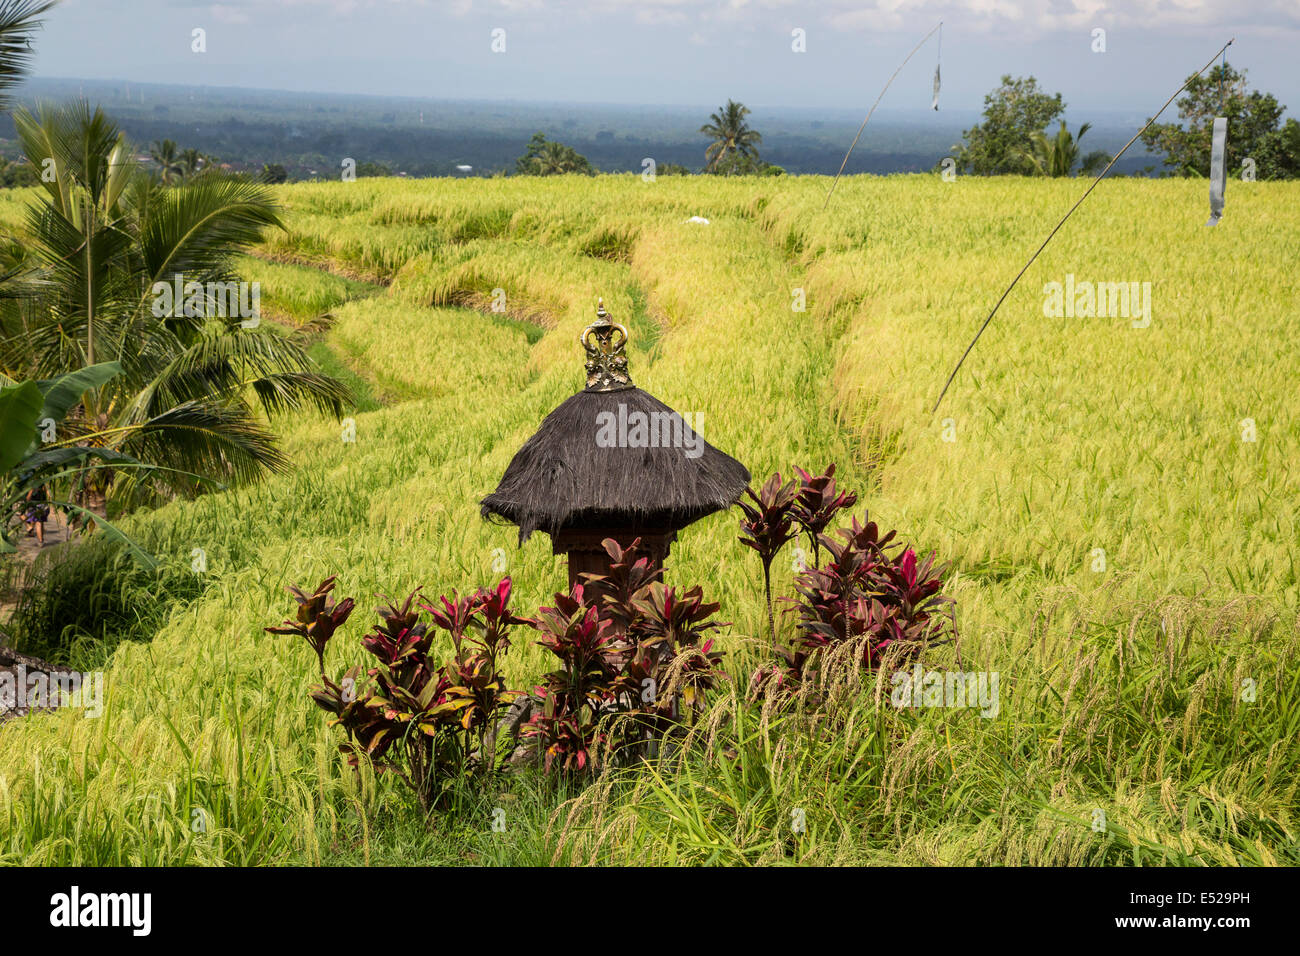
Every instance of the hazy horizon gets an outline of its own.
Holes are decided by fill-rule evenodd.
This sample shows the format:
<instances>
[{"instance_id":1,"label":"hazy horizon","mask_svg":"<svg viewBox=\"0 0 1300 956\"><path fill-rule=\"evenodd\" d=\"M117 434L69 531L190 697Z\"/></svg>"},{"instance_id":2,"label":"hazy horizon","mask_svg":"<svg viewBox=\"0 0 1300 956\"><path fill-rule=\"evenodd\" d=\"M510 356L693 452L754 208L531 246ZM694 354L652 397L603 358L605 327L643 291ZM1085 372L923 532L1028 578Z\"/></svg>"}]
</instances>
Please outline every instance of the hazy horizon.
<instances>
[{"instance_id":1,"label":"hazy horizon","mask_svg":"<svg viewBox=\"0 0 1300 956\"><path fill-rule=\"evenodd\" d=\"M902 0L798 2L791 0L450 0L229 0L220 4L175 0L65 0L49 13L35 44L34 77L156 83L304 93L591 105L715 105L731 98L770 109L864 110L915 43L943 19L941 45L932 37L895 81L881 109L925 110L936 61L942 60L944 109L977 111L1002 74L1035 75L1044 89L1060 92L1071 110L1152 112L1229 38L1236 36L1228 61L1249 71L1249 86L1271 92L1294 113L1300 109L1300 72L1294 69L1293 48L1300 37L1300 5L1292 0L1190 0L1172 4L1163 0ZM1093 52L1095 29L1105 29L1105 53ZM194 30L204 30L204 51L194 52Z\"/></svg>"},{"instance_id":2,"label":"hazy horizon","mask_svg":"<svg viewBox=\"0 0 1300 956\"><path fill-rule=\"evenodd\" d=\"M481 173L511 168L535 131L577 147L599 170L640 171L645 157L695 168L703 163L706 140L698 130L717 104L619 104L489 99L447 99L370 94L348 94L68 78L30 79L17 96L20 103L65 102L82 97L103 109L139 144L169 139L236 163L286 163L311 178L346 156L383 163L397 173L455 175L454 165L469 164ZM862 139L849 163L848 172L914 172L933 168L980 118L977 110L884 108L876 112L870 133ZM863 109L768 106L754 102L750 120L763 134L763 157L792 173L834 173L861 124ZM1139 112L1068 109L1064 118L1073 128L1089 121L1088 147L1117 151L1147 117ZM1118 173L1132 173L1160 159L1135 149L1117 164ZM0 117L0 150L12 148L10 122Z\"/></svg>"}]
</instances>

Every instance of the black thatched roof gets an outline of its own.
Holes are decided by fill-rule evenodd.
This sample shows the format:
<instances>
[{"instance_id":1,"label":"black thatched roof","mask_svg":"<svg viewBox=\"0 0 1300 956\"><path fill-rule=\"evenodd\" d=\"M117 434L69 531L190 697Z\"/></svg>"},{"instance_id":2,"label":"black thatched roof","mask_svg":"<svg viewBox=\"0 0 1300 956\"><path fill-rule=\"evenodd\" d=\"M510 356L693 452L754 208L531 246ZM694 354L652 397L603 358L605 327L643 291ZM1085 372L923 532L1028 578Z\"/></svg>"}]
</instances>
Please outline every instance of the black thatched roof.
<instances>
[{"instance_id":1,"label":"black thatched roof","mask_svg":"<svg viewBox=\"0 0 1300 956\"><path fill-rule=\"evenodd\" d=\"M536 433L516 453L495 492L481 501L484 518L496 516L520 527L520 544L536 529L553 535L560 530L626 528L634 532L681 528L713 512L727 508L742 495L750 480L749 471L739 462L705 442L680 415L670 423L685 442L663 443L665 416L677 416L671 408L638 387L604 391L588 389L573 395L547 416ZM657 427L649 442L660 447L639 447L634 427L638 411ZM623 439L611 447L609 426L620 418L620 404L625 406L622 421L630 423Z\"/></svg>"}]
</instances>

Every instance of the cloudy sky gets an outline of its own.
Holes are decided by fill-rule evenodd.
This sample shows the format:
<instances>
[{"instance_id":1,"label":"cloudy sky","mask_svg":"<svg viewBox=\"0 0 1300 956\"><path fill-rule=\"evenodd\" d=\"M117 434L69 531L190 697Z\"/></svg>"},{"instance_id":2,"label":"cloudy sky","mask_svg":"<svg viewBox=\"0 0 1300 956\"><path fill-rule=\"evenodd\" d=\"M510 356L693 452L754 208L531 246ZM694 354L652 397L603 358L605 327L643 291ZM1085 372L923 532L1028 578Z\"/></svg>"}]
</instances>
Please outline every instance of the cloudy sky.
<instances>
[{"instance_id":1,"label":"cloudy sky","mask_svg":"<svg viewBox=\"0 0 1300 956\"><path fill-rule=\"evenodd\" d=\"M1249 69L1251 85L1274 93L1300 115L1300 0L675 0L224 0L62 0L37 41L36 75L312 91L542 101L711 105L733 96L752 106L858 108L868 105L908 50L941 19L945 106L975 110L1002 73L1034 74L1048 90L1060 90L1072 108L1149 113L1231 36L1230 63ZM937 49L932 39L893 86L887 106L926 108ZM195 29L205 30L206 52L193 52ZM1105 53L1093 52L1097 29L1105 30ZM803 31L805 52L795 52L795 30Z\"/></svg>"}]
</instances>

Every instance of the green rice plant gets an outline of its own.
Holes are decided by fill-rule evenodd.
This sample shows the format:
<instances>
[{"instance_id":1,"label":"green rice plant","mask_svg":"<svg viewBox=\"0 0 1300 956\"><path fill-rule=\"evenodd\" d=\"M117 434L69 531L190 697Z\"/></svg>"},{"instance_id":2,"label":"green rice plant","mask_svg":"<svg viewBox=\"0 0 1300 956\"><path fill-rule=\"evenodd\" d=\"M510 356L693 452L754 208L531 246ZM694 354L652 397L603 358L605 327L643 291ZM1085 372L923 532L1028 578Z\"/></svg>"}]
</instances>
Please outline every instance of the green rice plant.
<instances>
[{"instance_id":1,"label":"green rice plant","mask_svg":"<svg viewBox=\"0 0 1300 956\"><path fill-rule=\"evenodd\" d=\"M144 641L151 639L176 604L197 598L203 590L199 577L172 561L153 569L140 566L122 543L98 534L74 545L43 551L33 563L12 568L8 588L18 595L7 628L16 649L56 664L82 669L102 666L118 643L125 640Z\"/></svg>"},{"instance_id":2,"label":"green rice plant","mask_svg":"<svg viewBox=\"0 0 1300 956\"><path fill-rule=\"evenodd\" d=\"M243 257L235 265L242 274L256 275L260 288L261 313L263 317L297 326L324 315L348 301L369 296L379 291L374 285L355 281L316 269Z\"/></svg>"}]
</instances>

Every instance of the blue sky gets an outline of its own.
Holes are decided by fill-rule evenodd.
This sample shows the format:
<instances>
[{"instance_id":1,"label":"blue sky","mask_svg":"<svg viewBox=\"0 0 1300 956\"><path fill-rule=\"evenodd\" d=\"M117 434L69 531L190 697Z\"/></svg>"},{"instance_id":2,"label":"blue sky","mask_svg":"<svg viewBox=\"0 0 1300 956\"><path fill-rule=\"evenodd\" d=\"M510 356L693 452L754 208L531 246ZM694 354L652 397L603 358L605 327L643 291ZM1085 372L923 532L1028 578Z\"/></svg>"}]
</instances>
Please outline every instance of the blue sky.
<instances>
[{"instance_id":1,"label":"blue sky","mask_svg":"<svg viewBox=\"0 0 1300 956\"><path fill-rule=\"evenodd\" d=\"M976 110L1002 73L1032 74L1075 109L1150 112L1232 35L1229 62L1248 69L1251 87L1269 90L1300 116L1300 72L1295 63L1300 30L1300 0L717 0L224 0L62 0L37 40L36 75L330 92L541 101L715 105L730 96L753 106L851 109L867 106L912 45L941 19L945 107ZM889 108L927 107L936 54L932 39L890 90ZM207 52L192 52L192 30L205 29ZM1106 53L1092 52L1094 29L1106 30ZM806 53L792 51L795 29L804 30ZM504 30L505 52L491 51L495 29Z\"/></svg>"}]
</instances>

